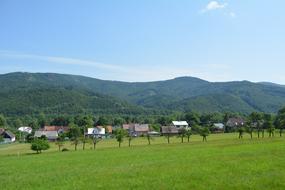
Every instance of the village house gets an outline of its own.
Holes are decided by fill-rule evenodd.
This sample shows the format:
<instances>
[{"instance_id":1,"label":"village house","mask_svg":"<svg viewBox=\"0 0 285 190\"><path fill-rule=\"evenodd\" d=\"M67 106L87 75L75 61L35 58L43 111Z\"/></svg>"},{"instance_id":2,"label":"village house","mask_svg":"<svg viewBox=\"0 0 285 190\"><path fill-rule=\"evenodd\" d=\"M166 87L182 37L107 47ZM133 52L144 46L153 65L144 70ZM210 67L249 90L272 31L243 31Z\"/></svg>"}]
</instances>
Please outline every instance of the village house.
<instances>
[{"instance_id":1,"label":"village house","mask_svg":"<svg viewBox=\"0 0 285 190\"><path fill-rule=\"evenodd\" d=\"M137 136L147 135L149 131L149 125L147 124L123 124L123 129L127 131L130 134L128 135Z\"/></svg>"},{"instance_id":2,"label":"village house","mask_svg":"<svg viewBox=\"0 0 285 190\"><path fill-rule=\"evenodd\" d=\"M161 134L164 135L177 135L179 132L179 128L176 127L176 126L170 125L172 126L162 126L160 130Z\"/></svg>"},{"instance_id":3,"label":"village house","mask_svg":"<svg viewBox=\"0 0 285 190\"><path fill-rule=\"evenodd\" d=\"M31 127L23 126L19 128L18 127L18 131L30 134L32 133L32 128Z\"/></svg>"},{"instance_id":4,"label":"village house","mask_svg":"<svg viewBox=\"0 0 285 190\"><path fill-rule=\"evenodd\" d=\"M229 118L229 119L226 124L226 126L233 127L239 126L243 126L245 124L245 120L241 118L237 117L238 118Z\"/></svg>"},{"instance_id":5,"label":"village house","mask_svg":"<svg viewBox=\"0 0 285 190\"><path fill-rule=\"evenodd\" d=\"M3 138L3 142L1 143L11 143L16 141L16 136L11 132L2 128L0 128L0 136L4 137Z\"/></svg>"},{"instance_id":6,"label":"village house","mask_svg":"<svg viewBox=\"0 0 285 190\"><path fill-rule=\"evenodd\" d=\"M225 128L224 124L222 123L214 123L212 127L212 132L215 133L223 133Z\"/></svg>"},{"instance_id":7,"label":"village house","mask_svg":"<svg viewBox=\"0 0 285 190\"><path fill-rule=\"evenodd\" d=\"M106 134L112 134L113 130L113 127L110 125L106 126L105 125L105 130Z\"/></svg>"},{"instance_id":8,"label":"village house","mask_svg":"<svg viewBox=\"0 0 285 190\"><path fill-rule=\"evenodd\" d=\"M48 139L46 140L53 141L57 140L58 136L58 132L56 131L49 131L37 130L39 131L35 131L35 135L34 136L35 138L39 138L43 136L44 136Z\"/></svg>"},{"instance_id":9,"label":"village house","mask_svg":"<svg viewBox=\"0 0 285 190\"><path fill-rule=\"evenodd\" d=\"M65 133L69 132L70 128L66 126L44 126L42 130L43 131L55 131L59 134Z\"/></svg>"},{"instance_id":10,"label":"village house","mask_svg":"<svg viewBox=\"0 0 285 190\"><path fill-rule=\"evenodd\" d=\"M154 131L150 131L149 130L148 135L153 136L159 136L162 135L158 132Z\"/></svg>"},{"instance_id":11,"label":"village house","mask_svg":"<svg viewBox=\"0 0 285 190\"><path fill-rule=\"evenodd\" d=\"M175 135L179 134L179 130L183 128L188 129L190 129L189 124L188 125L187 121L171 121L173 122L169 125L171 126L162 126L160 129L161 134L164 135Z\"/></svg>"},{"instance_id":12,"label":"village house","mask_svg":"<svg viewBox=\"0 0 285 190\"><path fill-rule=\"evenodd\" d=\"M102 138L105 137L105 128L101 126L99 126L92 128L88 128L87 131L87 136L91 136L94 137L94 136Z\"/></svg>"},{"instance_id":13,"label":"village house","mask_svg":"<svg viewBox=\"0 0 285 190\"><path fill-rule=\"evenodd\" d=\"M188 121L172 121L171 126L173 126L179 129L184 128L188 129L189 125L187 122Z\"/></svg>"},{"instance_id":14,"label":"village house","mask_svg":"<svg viewBox=\"0 0 285 190\"><path fill-rule=\"evenodd\" d=\"M147 124L135 124L133 134L137 136L147 135L149 131L149 125Z\"/></svg>"},{"instance_id":15,"label":"village house","mask_svg":"<svg viewBox=\"0 0 285 190\"><path fill-rule=\"evenodd\" d=\"M236 130L238 127L241 127L245 125L245 120L243 118L237 117L232 117L234 118L229 118L229 119L226 124L226 131L228 132Z\"/></svg>"}]
</instances>

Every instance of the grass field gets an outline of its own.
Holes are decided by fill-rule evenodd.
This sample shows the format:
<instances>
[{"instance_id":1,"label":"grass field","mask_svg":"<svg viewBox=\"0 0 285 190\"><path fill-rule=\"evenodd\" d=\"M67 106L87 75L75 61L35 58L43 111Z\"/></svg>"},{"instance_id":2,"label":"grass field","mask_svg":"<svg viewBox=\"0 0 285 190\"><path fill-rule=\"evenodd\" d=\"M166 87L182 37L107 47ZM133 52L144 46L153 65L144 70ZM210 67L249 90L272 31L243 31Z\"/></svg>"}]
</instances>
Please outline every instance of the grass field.
<instances>
[{"instance_id":1,"label":"grass field","mask_svg":"<svg viewBox=\"0 0 285 190\"><path fill-rule=\"evenodd\" d=\"M191 137L191 142L181 144L179 138L172 138L169 145L164 137L156 138L149 147L146 139L140 138L133 140L131 148L127 147L127 141L124 142L123 147L119 148L115 140L100 141L96 151L89 149L93 146L89 144L87 150L82 151L80 145L78 151L74 151L69 142L65 145L72 151L66 152L57 152L57 148L53 143L50 150L38 155L29 150L29 144L0 145L0 189L105 189L203 189L207 190L216 189L256 189L260 190L277 189L285 189L285 138L278 137L261 139L245 137L241 140L237 139L237 134L220 134L218 135L211 135L206 143L201 142L202 138L198 136Z\"/></svg>"}]
</instances>

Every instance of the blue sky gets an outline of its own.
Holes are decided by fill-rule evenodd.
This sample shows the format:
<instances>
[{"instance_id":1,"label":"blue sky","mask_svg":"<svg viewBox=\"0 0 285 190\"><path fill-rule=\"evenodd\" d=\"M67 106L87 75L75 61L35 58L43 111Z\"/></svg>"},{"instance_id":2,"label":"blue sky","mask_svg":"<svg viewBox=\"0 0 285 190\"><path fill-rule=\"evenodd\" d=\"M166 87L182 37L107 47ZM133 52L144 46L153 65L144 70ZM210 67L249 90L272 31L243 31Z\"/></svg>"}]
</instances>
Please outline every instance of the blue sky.
<instances>
[{"instance_id":1,"label":"blue sky","mask_svg":"<svg viewBox=\"0 0 285 190\"><path fill-rule=\"evenodd\" d=\"M285 1L281 0L264 1L256 0L225 0L221 1L201 0L88 0L82 1L76 0L48 0L44 1L32 0L0 0L0 73L4 73L20 71L35 72L51 72L84 75L102 79L129 81L145 81L162 80L182 76L193 76L212 81L230 81L235 80L268 81L285 84L285 27L284 23L285 17Z\"/></svg>"}]
</instances>

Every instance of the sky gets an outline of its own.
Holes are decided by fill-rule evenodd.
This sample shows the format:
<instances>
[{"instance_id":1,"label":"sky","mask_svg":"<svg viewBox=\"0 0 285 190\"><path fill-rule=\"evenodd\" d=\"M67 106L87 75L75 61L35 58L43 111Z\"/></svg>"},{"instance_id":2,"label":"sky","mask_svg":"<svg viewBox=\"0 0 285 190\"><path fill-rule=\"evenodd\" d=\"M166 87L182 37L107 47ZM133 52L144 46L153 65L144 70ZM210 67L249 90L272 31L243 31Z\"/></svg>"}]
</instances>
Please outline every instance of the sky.
<instances>
[{"instance_id":1,"label":"sky","mask_svg":"<svg viewBox=\"0 0 285 190\"><path fill-rule=\"evenodd\" d=\"M223 81L246 80L255 82L266 81L285 84L285 19L285 0L220 0L216 1L206 0L88 0L81 1L77 0L25 0L0 0L0 73L19 72L49 72L81 75L108 80L133 81L152 81L169 79L182 76L192 76L211 81Z\"/></svg>"}]
</instances>

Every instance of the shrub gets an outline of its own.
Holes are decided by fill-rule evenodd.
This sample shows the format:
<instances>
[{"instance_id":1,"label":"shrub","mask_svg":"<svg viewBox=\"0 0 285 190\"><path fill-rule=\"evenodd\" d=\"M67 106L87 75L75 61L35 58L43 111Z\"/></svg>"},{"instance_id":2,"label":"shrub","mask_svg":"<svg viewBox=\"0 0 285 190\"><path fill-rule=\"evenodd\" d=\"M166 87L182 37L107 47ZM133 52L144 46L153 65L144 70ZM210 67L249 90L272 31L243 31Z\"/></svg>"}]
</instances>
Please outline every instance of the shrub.
<instances>
[{"instance_id":1,"label":"shrub","mask_svg":"<svg viewBox=\"0 0 285 190\"><path fill-rule=\"evenodd\" d=\"M50 146L47 140L41 139L36 139L32 141L31 146L31 150L38 152L36 153L41 153L42 150L46 150L50 148Z\"/></svg>"},{"instance_id":2,"label":"shrub","mask_svg":"<svg viewBox=\"0 0 285 190\"><path fill-rule=\"evenodd\" d=\"M63 152L69 151L69 149L65 148L63 148L62 151Z\"/></svg>"}]
</instances>

